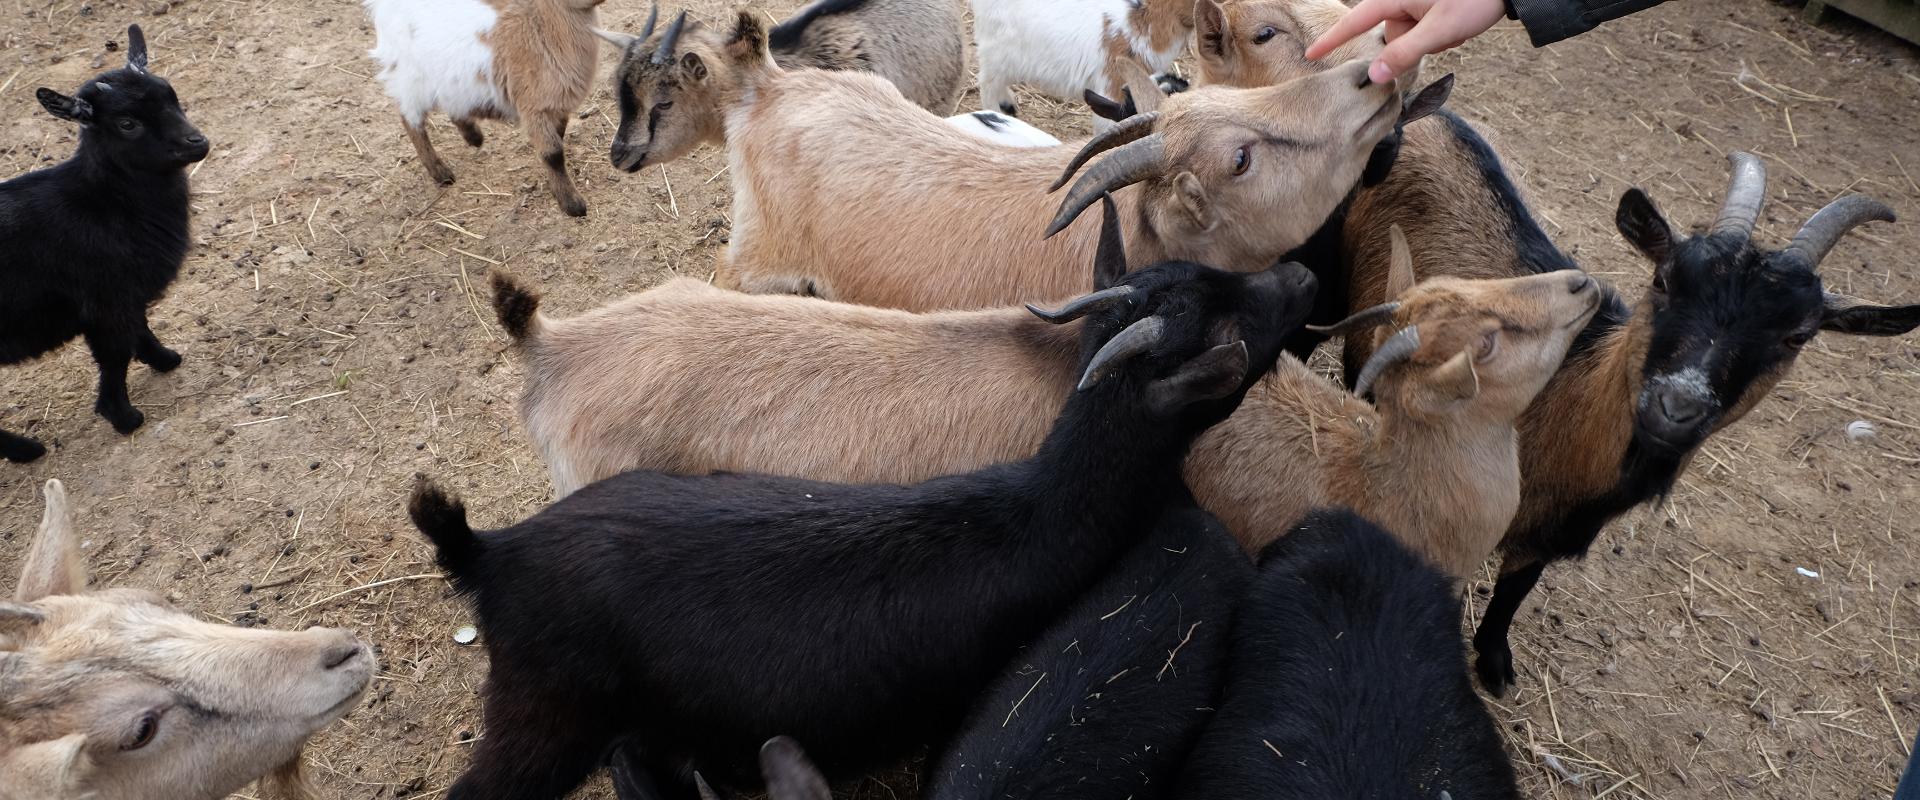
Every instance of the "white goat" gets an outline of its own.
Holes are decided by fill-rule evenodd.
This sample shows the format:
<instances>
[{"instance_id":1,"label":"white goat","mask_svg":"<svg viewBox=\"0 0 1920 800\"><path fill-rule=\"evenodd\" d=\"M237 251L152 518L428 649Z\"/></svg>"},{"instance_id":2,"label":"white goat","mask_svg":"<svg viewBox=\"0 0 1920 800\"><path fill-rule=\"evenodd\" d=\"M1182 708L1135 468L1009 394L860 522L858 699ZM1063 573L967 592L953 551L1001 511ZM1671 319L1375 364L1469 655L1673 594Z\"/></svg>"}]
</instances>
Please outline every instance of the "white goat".
<instances>
[{"instance_id":1,"label":"white goat","mask_svg":"<svg viewBox=\"0 0 1920 800\"><path fill-rule=\"evenodd\" d=\"M1154 74L1166 73L1185 50L1193 28L1193 4L1184 0L971 0L979 62L979 87L982 107L1012 116L1018 113L1011 86L1028 85L1049 95L1077 103L1087 89L1115 99L1122 96L1122 88L1132 85L1138 95ZM1096 129L1106 129L1106 120L1095 119Z\"/></svg>"}]
</instances>

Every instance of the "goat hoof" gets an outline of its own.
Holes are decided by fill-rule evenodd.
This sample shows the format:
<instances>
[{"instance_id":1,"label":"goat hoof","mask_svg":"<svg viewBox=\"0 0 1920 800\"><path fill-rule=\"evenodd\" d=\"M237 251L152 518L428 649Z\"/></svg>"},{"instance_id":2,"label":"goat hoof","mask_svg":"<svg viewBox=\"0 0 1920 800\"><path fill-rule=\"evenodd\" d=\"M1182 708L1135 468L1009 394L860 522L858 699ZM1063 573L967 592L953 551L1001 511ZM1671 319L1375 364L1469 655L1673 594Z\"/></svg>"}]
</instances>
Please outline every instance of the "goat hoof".
<instances>
[{"instance_id":1,"label":"goat hoof","mask_svg":"<svg viewBox=\"0 0 1920 800\"><path fill-rule=\"evenodd\" d=\"M107 419L115 430L122 435L130 434L143 426L145 419L144 414L137 409L130 406L123 409L114 409L103 407L97 407L96 411L103 417Z\"/></svg>"},{"instance_id":2,"label":"goat hoof","mask_svg":"<svg viewBox=\"0 0 1920 800\"><path fill-rule=\"evenodd\" d=\"M429 168L429 172L430 176L438 186L451 186L455 181L455 177L452 171L444 166L440 166L437 168Z\"/></svg>"},{"instance_id":3,"label":"goat hoof","mask_svg":"<svg viewBox=\"0 0 1920 800\"><path fill-rule=\"evenodd\" d=\"M183 360L177 352L167 348L161 347L140 360L156 371L164 373L172 371L180 366Z\"/></svg>"},{"instance_id":4,"label":"goat hoof","mask_svg":"<svg viewBox=\"0 0 1920 800\"><path fill-rule=\"evenodd\" d=\"M27 463L37 460L47 452L45 446L37 441L20 437L15 437L8 441L0 444L0 456L13 463Z\"/></svg>"},{"instance_id":5,"label":"goat hoof","mask_svg":"<svg viewBox=\"0 0 1920 800\"><path fill-rule=\"evenodd\" d=\"M587 206L583 199L575 198L566 198L560 200L559 204L564 213L573 217L585 217L587 214Z\"/></svg>"},{"instance_id":6,"label":"goat hoof","mask_svg":"<svg viewBox=\"0 0 1920 800\"><path fill-rule=\"evenodd\" d=\"M1514 669L1511 650L1503 645L1481 649L1475 663L1475 671L1480 682L1489 694L1497 698L1504 696L1508 688L1516 682L1517 677Z\"/></svg>"},{"instance_id":7,"label":"goat hoof","mask_svg":"<svg viewBox=\"0 0 1920 800\"><path fill-rule=\"evenodd\" d=\"M484 144L485 138L483 133L476 128L462 127L458 129L464 142L471 147L475 148L479 148Z\"/></svg>"}]
</instances>

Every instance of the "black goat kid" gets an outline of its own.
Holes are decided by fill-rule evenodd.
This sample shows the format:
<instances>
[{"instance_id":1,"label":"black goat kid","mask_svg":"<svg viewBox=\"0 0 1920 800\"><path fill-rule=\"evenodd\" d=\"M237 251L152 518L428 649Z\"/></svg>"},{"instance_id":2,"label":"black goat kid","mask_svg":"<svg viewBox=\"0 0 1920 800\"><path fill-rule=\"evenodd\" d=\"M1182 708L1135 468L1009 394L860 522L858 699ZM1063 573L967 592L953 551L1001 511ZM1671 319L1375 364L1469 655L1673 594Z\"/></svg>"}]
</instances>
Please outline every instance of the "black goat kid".
<instances>
[{"instance_id":1,"label":"black goat kid","mask_svg":"<svg viewBox=\"0 0 1920 800\"><path fill-rule=\"evenodd\" d=\"M754 754L765 739L783 733L804 741L829 775L844 775L900 758L953 732L974 696L1014 654L1152 529L1165 502L1184 494L1178 467L1194 437L1231 413L1252 383L1267 372L1308 306L1305 269L1288 263L1262 273L1234 274L1189 264L1162 264L1042 316L1058 322L1083 317L1083 378L1034 458L912 485L843 485L756 475L677 476L636 470L589 486L510 529L475 534L461 505L423 481L412 500L412 519L437 545L439 562L473 601L490 653L485 736L449 799L551 800L572 791L614 747L654 785L629 791L690 798L694 767L721 788L758 785Z\"/></svg>"},{"instance_id":2,"label":"black goat kid","mask_svg":"<svg viewBox=\"0 0 1920 800\"><path fill-rule=\"evenodd\" d=\"M176 276L189 246L189 195L185 167L207 156L209 143L186 118L169 83L147 71L148 51L139 26L130 29L126 67L97 75L71 97L44 87L36 92L41 105L53 116L80 124L79 145L73 157L63 163L0 183L0 312L0 364L15 364L36 358L79 336L85 337L100 371L96 411L124 435L140 427L145 419L127 395L126 374L132 358L163 372L177 368L182 357L160 344L145 320L148 307L162 297ZM21 463L44 454L42 444L0 430L0 457Z\"/></svg>"},{"instance_id":3,"label":"black goat kid","mask_svg":"<svg viewBox=\"0 0 1920 800\"><path fill-rule=\"evenodd\" d=\"M1177 796L1210 800L1323 800L1329 798L1368 798L1372 800L1514 800L1520 796L1497 728L1470 683L1458 630L1461 605L1451 579L1409 551L1390 534L1347 510L1323 510L1312 514L1261 553L1258 575L1235 617L1227 685L1218 710L1187 763Z\"/></svg>"}]
</instances>

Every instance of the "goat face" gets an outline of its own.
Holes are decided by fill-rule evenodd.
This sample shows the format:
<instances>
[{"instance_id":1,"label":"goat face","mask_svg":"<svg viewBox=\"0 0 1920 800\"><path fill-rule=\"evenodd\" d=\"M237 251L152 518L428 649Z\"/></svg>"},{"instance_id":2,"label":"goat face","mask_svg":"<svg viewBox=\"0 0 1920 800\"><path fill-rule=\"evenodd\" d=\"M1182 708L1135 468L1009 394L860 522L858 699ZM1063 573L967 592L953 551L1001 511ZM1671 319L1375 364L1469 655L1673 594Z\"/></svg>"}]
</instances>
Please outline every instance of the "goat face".
<instances>
[{"instance_id":1,"label":"goat face","mask_svg":"<svg viewBox=\"0 0 1920 800\"><path fill-rule=\"evenodd\" d=\"M1348 8L1338 0L1254 0L1224 4L1217 0L1197 0L1195 9L1197 50L1202 84L1253 87L1281 84L1350 60L1372 60L1385 46L1383 27L1346 42L1324 59L1309 62L1303 55L1307 46L1328 30L1346 14ZM1395 80L1403 88L1415 85L1417 76L1411 74Z\"/></svg>"},{"instance_id":2,"label":"goat face","mask_svg":"<svg viewBox=\"0 0 1920 800\"><path fill-rule=\"evenodd\" d=\"M47 484L47 514L26 560L15 603L0 603L0 700L0 768L23 767L25 774L59 782L49 796L94 796L146 800L217 800L260 778L270 768L293 770L306 739L354 707L374 673L370 648L347 632L314 628L300 633L242 629L199 621L146 592L121 589L82 593L85 581L78 538L67 516L64 491L57 481Z\"/></svg>"},{"instance_id":3,"label":"goat face","mask_svg":"<svg viewBox=\"0 0 1920 800\"><path fill-rule=\"evenodd\" d=\"M1563 270L1545 274L1499 280L1431 279L1402 297L1398 317L1417 324L1418 348L1407 359L1413 367L1400 381L1380 380L1379 394L1397 393L1398 404L1416 418L1436 419L1469 410L1487 420L1509 421L1517 418L1559 369L1572 342L1601 305L1602 293L1597 282L1580 270Z\"/></svg>"},{"instance_id":4,"label":"goat face","mask_svg":"<svg viewBox=\"0 0 1920 800\"><path fill-rule=\"evenodd\" d=\"M621 119L609 155L615 167L630 172L676 160L702 144L723 142L725 115L721 99L736 89L740 79L736 55L752 46L738 29L729 37L695 20L687 20L684 13L661 33L626 39L622 59L614 75Z\"/></svg>"},{"instance_id":5,"label":"goat face","mask_svg":"<svg viewBox=\"0 0 1920 800\"><path fill-rule=\"evenodd\" d=\"M135 172L172 172L206 157L211 147L205 137L188 121L171 84L147 71L147 49L138 25L129 28L128 66L96 76L71 97L45 87L37 91L38 100L52 116L81 124L83 150L89 145L110 164Z\"/></svg>"},{"instance_id":6,"label":"goat face","mask_svg":"<svg viewBox=\"0 0 1920 800\"><path fill-rule=\"evenodd\" d=\"M1631 189L1621 200L1616 219L1620 232L1654 264L1653 279L1636 313L1647 315L1644 365L1636 404L1635 445L1652 452L1680 456L1698 445L1711 433L1741 418L1783 378L1803 348L1820 330L1879 336L1900 335L1920 325L1920 305L1893 307L1864 305L1826 292L1816 270L1819 262L1846 231L1869 220L1892 220L1889 208L1862 196L1841 197L1810 219L1786 250L1766 250L1751 242L1752 226L1764 194L1764 170L1757 158L1743 153L1734 154L1735 176L1719 221L1704 235L1678 236L1645 193Z\"/></svg>"}]
</instances>

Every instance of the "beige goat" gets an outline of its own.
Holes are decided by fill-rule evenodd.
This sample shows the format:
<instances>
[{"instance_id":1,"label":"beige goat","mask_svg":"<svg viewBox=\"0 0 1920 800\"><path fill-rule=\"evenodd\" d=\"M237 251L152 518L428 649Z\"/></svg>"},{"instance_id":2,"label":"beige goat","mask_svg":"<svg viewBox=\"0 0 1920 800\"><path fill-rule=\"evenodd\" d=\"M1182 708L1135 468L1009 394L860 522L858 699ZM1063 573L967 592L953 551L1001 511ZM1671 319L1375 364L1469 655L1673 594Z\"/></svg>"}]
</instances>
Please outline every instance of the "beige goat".
<instances>
[{"instance_id":1,"label":"beige goat","mask_svg":"<svg viewBox=\"0 0 1920 800\"><path fill-rule=\"evenodd\" d=\"M521 416L561 495L627 469L763 472L842 482L911 482L1029 456L1071 390L1078 351L1077 325L1049 325L1018 309L917 314L795 297L743 295L682 278L579 317L555 321L537 313L538 297L496 272L496 309L525 358L527 373ZM1290 359L1251 392L1232 418L1204 435L1185 466L1189 485L1251 548L1280 533L1310 506L1343 502L1388 526L1456 574L1484 560L1512 513L1518 490L1512 420L1555 368L1596 297L1584 275L1575 273L1486 282L1442 280L1409 289L1391 315L1377 310L1358 319L1410 329L1369 368L1381 413Z\"/></svg>"},{"instance_id":2,"label":"beige goat","mask_svg":"<svg viewBox=\"0 0 1920 800\"><path fill-rule=\"evenodd\" d=\"M144 590L110 589L88 592L79 534L73 529L62 483L48 481L44 518L25 561L13 602L0 602L0 800L218 800L259 779L263 797L306 800L312 796L302 775L301 750L309 738L355 707L374 674L374 658L368 646L346 631L313 628L299 633L243 629L199 621Z\"/></svg>"},{"instance_id":3,"label":"beige goat","mask_svg":"<svg viewBox=\"0 0 1920 800\"><path fill-rule=\"evenodd\" d=\"M807 293L848 302L918 311L995 307L1065 298L1088 289L1085 266L1094 252L1096 225L1067 225L1106 191L1116 192L1136 266L1177 258L1233 270L1264 270L1313 231L1354 185L1375 142L1393 127L1398 104L1390 88L1369 84L1359 61L1285 86L1248 91L1212 90L1175 94L1158 114L1137 116L1076 151L1072 146L1015 150L977 141L909 102L890 83L865 73L781 69L769 59L760 20L743 14L729 35L701 55L710 89L726 112L725 131L734 196L730 250L717 275L720 284L753 292ZM1076 181L1063 203L1046 192L1090 157L1112 149ZM1066 229L1049 239L1049 220Z\"/></svg>"}]
</instances>

